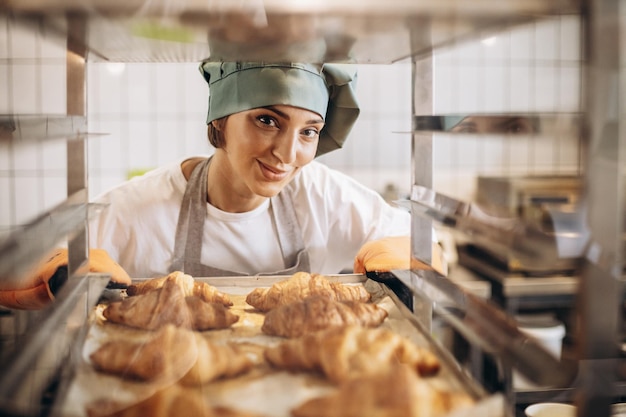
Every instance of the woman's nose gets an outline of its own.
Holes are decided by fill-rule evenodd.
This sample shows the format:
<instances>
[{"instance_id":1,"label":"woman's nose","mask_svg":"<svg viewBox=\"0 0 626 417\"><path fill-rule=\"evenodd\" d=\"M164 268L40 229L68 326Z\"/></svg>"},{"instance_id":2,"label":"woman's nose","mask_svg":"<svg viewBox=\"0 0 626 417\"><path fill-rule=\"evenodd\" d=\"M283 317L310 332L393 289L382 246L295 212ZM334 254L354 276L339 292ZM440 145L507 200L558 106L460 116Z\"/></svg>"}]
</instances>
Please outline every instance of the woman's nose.
<instances>
[{"instance_id":1,"label":"woman's nose","mask_svg":"<svg viewBox=\"0 0 626 417\"><path fill-rule=\"evenodd\" d=\"M298 133L299 132L287 130L282 132L278 137L272 152L282 163L287 164L292 164L296 159L297 155Z\"/></svg>"}]
</instances>

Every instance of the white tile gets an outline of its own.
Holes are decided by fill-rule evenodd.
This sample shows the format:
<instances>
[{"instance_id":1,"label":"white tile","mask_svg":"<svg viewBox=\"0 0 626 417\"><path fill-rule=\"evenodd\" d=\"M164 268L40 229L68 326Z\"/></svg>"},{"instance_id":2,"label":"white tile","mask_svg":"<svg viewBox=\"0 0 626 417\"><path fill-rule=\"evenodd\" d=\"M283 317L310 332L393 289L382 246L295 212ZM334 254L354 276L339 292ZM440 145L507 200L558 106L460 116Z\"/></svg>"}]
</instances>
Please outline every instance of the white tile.
<instances>
[{"instance_id":1,"label":"white tile","mask_svg":"<svg viewBox=\"0 0 626 417\"><path fill-rule=\"evenodd\" d=\"M559 58L560 38L560 22L558 18L554 18L536 22L535 24L534 39L534 45L535 51L534 58L538 60L556 60Z\"/></svg>"},{"instance_id":2,"label":"white tile","mask_svg":"<svg viewBox=\"0 0 626 417\"><path fill-rule=\"evenodd\" d=\"M16 193L15 196L15 218L16 224L25 224L31 221L43 211L42 187L39 179L27 177L18 177L14 179Z\"/></svg>"},{"instance_id":3,"label":"white tile","mask_svg":"<svg viewBox=\"0 0 626 417\"><path fill-rule=\"evenodd\" d=\"M513 62L518 61L527 62L534 58L533 37L534 29L533 25L527 25L529 24L511 29L510 34L510 57Z\"/></svg>"},{"instance_id":4,"label":"white tile","mask_svg":"<svg viewBox=\"0 0 626 417\"><path fill-rule=\"evenodd\" d=\"M51 209L64 202L67 198L67 181L65 177L47 177L42 179L43 183L42 210L46 211Z\"/></svg>"},{"instance_id":5,"label":"white tile","mask_svg":"<svg viewBox=\"0 0 626 417\"><path fill-rule=\"evenodd\" d=\"M177 114L183 110L181 105L184 95L182 88L184 82L181 78L181 67L177 64L161 64L155 66L154 73L155 80L158 86L154 91L155 100L153 110L159 113Z\"/></svg>"},{"instance_id":6,"label":"white tile","mask_svg":"<svg viewBox=\"0 0 626 417\"><path fill-rule=\"evenodd\" d=\"M156 166L160 166L170 161L179 157L183 157L180 144L181 140L181 134L180 130L181 124L179 121L171 120L160 120L156 122L156 135L154 138L153 144L156 148L156 159L153 164Z\"/></svg>"},{"instance_id":7,"label":"white tile","mask_svg":"<svg viewBox=\"0 0 626 417\"><path fill-rule=\"evenodd\" d=\"M531 110L533 98L533 89L534 81L530 75L535 74L529 68L512 66L509 70L509 74L508 78L510 81L507 87L509 98L509 111L514 112L525 112Z\"/></svg>"},{"instance_id":8,"label":"white tile","mask_svg":"<svg viewBox=\"0 0 626 417\"><path fill-rule=\"evenodd\" d=\"M4 64L0 64L0 114L9 114L13 113L12 102L12 96L13 84L9 76L11 72L10 66Z\"/></svg>"},{"instance_id":9,"label":"white tile","mask_svg":"<svg viewBox=\"0 0 626 417\"><path fill-rule=\"evenodd\" d=\"M12 58L37 58L40 56L40 52L38 34L29 28L21 25L10 24L10 45L9 43L10 53Z\"/></svg>"},{"instance_id":10,"label":"white tile","mask_svg":"<svg viewBox=\"0 0 626 417\"><path fill-rule=\"evenodd\" d=\"M457 60L462 63L477 63L478 59L482 54L482 45L479 40L471 40L456 45L456 52Z\"/></svg>"},{"instance_id":11,"label":"white tile","mask_svg":"<svg viewBox=\"0 0 626 417\"><path fill-rule=\"evenodd\" d=\"M561 60L580 62L581 58L581 22L579 16L562 16L560 23L560 45L559 52Z\"/></svg>"},{"instance_id":12,"label":"white tile","mask_svg":"<svg viewBox=\"0 0 626 417\"><path fill-rule=\"evenodd\" d=\"M127 94L128 79L125 73L113 73L106 68L106 64L89 64L89 67L93 67L93 73L89 73L94 80L88 79L88 85L92 86L88 88L88 95L94 96L98 104L94 106L97 111L102 114L112 113L117 114L126 112L129 110ZM96 89L94 93L91 92Z\"/></svg>"},{"instance_id":13,"label":"white tile","mask_svg":"<svg viewBox=\"0 0 626 417\"><path fill-rule=\"evenodd\" d=\"M527 140L512 139L507 144L507 154L505 155L507 159L503 160L503 168L505 168L505 172L515 173L516 172L527 172L529 165L531 162L529 144Z\"/></svg>"},{"instance_id":14,"label":"white tile","mask_svg":"<svg viewBox=\"0 0 626 417\"><path fill-rule=\"evenodd\" d=\"M8 141L1 140L0 143L0 171L10 170L9 169L12 165L13 145Z\"/></svg>"},{"instance_id":15,"label":"white tile","mask_svg":"<svg viewBox=\"0 0 626 417\"><path fill-rule=\"evenodd\" d=\"M482 105L480 111L498 113L509 110L510 106L510 98L507 93L506 86L509 82L509 78L506 72L506 67L501 66L487 66L482 69L483 88L481 96Z\"/></svg>"},{"instance_id":16,"label":"white tile","mask_svg":"<svg viewBox=\"0 0 626 417\"><path fill-rule=\"evenodd\" d=\"M50 171L60 172L64 173L67 169L67 146L66 142L62 140L50 141L42 144L43 147L42 170L49 172Z\"/></svg>"},{"instance_id":17,"label":"white tile","mask_svg":"<svg viewBox=\"0 0 626 417\"><path fill-rule=\"evenodd\" d=\"M10 29L9 28L9 20L8 16L3 14L4 15L0 15L0 34L3 34L0 37L0 59L10 58L9 47L10 42L9 41L10 38L9 33Z\"/></svg>"},{"instance_id":18,"label":"white tile","mask_svg":"<svg viewBox=\"0 0 626 417\"><path fill-rule=\"evenodd\" d=\"M473 66L469 67L464 67L463 70L457 73L458 76L457 91L453 92L454 95L458 101L458 112L465 113L470 113L480 111L480 103L485 86L481 81L480 72L480 68Z\"/></svg>"},{"instance_id":19,"label":"white tile","mask_svg":"<svg viewBox=\"0 0 626 417\"><path fill-rule=\"evenodd\" d=\"M458 100L455 99L455 92L458 81L456 77L457 71L452 67L444 64L440 65L436 60L434 68L432 93L433 97L433 106L434 114L441 114L458 112Z\"/></svg>"},{"instance_id":20,"label":"white tile","mask_svg":"<svg viewBox=\"0 0 626 417\"><path fill-rule=\"evenodd\" d=\"M534 69L534 89L530 91L533 95L532 100L532 111L549 112L557 110L557 101L556 93L558 92L557 81L557 68L541 66Z\"/></svg>"},{"instance_id":21,"label":"white tile","mask_svg":"<svg viewBox=\"0 0 626 417\"><path fill-rule=\"evenodd\" d=\"M15 145L13 149L12 162L15 170L31 170L40 171L42 168L40 163L41 157L40 144L37 142L26 141Z\"/></svg>"},{"instance_id":22,"label":"white tile","mask_svg":"<svg viewBox=\"0 0 626 417\"><path fill-rule=\"evenodd\" d=\"M565 66L559 69L558 81L558 87L557 106L560 112L578 112L581 107L581 69L577 66Z\"/></svg>"},{"instance_id":23,"label":"white tile","mask_svg":"<svg viewBox=\"0 0 626 417\"><path fill-rule=\"evenodd\" d=\"M433 134L433 148L432 163L436 171L444 169L448 169L452 167L451 156L453 152L455 141L455 135L445 134Z\"/></svg>"},{"instance_id":24,"label":"white tile","mask_svg":"<svg viewBox=\"0 0 626 417\"><path fill-rule=\"evenodd\" d=\"M12 98L13 100L12 107L14 112L18 114L36 114L41 113L41 87L38 76L38 70L36 65L12 65L11 72L13 94Z\"/></svg>"},{"instance_id":25,"label":"white tile","mask_svg":"<svg viewBox=\"0 0 626 417\"><path fill-rule=\"evenodd\" d=\"M480 61L488 65L494 65L498 64L500 65L509 59L511 53L510 38L509 33L505 32L495 34L492 36L487 36L480 39Z\"/></svg>"},{"instance_id":26,"label":"white tile","mask_svg":"<svg viewBox=\"0 0 626 417\"><path fill-rule=\"evenodd\" d=\"M129 64L127 67L128 76L127 89L124 93L128 102L128 111L132 114L143 114L153 107L155 99L155 90L158 86L154 77L154 67L149 64Z\"/></svg>"},{"instance_id":27,"label":"white tile","mask_svg":"<svg viewBox=\"0 0 626 417\"><path fill-rule=\"evenodd\" d=\"M39 47L40 49L40 56L45 59L58 61L59 64L66 60L67 50L67 42L66 38L52 31L48 31L44 30L41 34Z\"/></svg>"},{"instance_id":28,"label":"white tile","mask_svg":"<svg viewBox=\"0 0 626 417\"><path fill-rule=\"evenodd\" d=\"M41 91L41 112L44 114L67 114L67 89L66 66L62 64L58 65L47 64L42 66L40 73L39 71Z\"/></svg>"},{"instance_id":29,"label":"white tile","mask_svg":"<svg viewBox=\"0 0 626 417\"><path fill-rule=\"evenodd\" d=\"M154 135L154 129L150 122L131 122L129 131L128 152L129 169L143 169L152 168L157 165L156 152L156 145Z\"/></svg>"},{"instance_id":30,"label":"white tile","mask_svg":"<svg viewBox=\"0 0 626 417\"><path fill-rule=\"evenodd\" d=\"M14 195L13 180L10 178L0 177L0 228L5 228L5 227L13 225L13 218L14 214L13 199Z\"/></svg>"}]
</instances>

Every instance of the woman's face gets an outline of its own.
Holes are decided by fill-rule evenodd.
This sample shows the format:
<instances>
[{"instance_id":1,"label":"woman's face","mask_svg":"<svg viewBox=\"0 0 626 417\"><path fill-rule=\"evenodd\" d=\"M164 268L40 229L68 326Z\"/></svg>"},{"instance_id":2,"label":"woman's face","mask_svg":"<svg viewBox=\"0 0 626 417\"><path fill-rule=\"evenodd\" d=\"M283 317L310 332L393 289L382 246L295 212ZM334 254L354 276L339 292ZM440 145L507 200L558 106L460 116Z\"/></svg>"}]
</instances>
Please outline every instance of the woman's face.
<instances>
[{"instance_id":1,"label":"woman's face","mask_svg":"<svg viewBox=\"0 0 626 417\"><path fill-rule=\"evenodd\" d=\"M277 194L292 180L300 168L312 161L316 154L320 133L324 125L322 117L315 112L287 105L276 105L271 107L258 108L230 115L223 127L225 145L222 149L227 156L231 172L232 184L240 196L248 193L265 197L271 197Z\"/></svg>"}]
</instances>

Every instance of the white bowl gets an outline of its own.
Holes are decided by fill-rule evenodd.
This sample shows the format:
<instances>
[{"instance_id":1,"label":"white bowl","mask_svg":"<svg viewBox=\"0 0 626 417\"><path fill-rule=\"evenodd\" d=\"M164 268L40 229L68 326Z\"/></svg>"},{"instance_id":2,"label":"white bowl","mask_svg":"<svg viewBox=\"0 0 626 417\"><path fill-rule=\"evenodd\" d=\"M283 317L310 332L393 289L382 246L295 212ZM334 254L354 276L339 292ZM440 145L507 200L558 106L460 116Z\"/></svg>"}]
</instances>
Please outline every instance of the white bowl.
<instances>
[{"instance_id":1,"label":"white bowl","mask_svg":"<svg viewBox=\"0 0 626 417\"><path fill-rule=\"evenodd\" d=\"M528 417L576 417L576 407L573 405L561 403L539 403L528 406L525 410L525 415Z\"/></svg>"}]
</instances>

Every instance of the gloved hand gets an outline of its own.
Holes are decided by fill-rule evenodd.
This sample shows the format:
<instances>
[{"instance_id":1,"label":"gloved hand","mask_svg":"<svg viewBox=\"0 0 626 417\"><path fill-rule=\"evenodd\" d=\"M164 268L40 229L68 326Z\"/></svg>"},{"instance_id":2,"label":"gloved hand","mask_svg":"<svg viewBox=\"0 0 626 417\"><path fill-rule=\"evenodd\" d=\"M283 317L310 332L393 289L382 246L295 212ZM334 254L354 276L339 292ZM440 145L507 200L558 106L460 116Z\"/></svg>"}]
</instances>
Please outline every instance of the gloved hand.
<instances>
[{"instance_id":1,"label":"gloved hand","mask_svg":"<svg viewBox=\"0 0 626 417\"><path fill-rule=\"evenodd\" d=\"M0 287L0 305L17 309L38 309L42 308L54 299L54 295L67 279L68 249L57 249L16 287ZM91 249L89 253L89 272L111 274L111 281L119 284L130 285L131 279L124 269L111 258L105 250L99 249Z\"/></svg>"},{"instance_id":2,"label":"gloved hand","mask_svg":"<svg viewBox=\"0 0 626 417\"><path fill-rule=\"evenodd\" d=\"M368 242L363 245L357 254L354 261L354 273L379 272L388 272L395 269L399 270L418 269L434 269L445 275L446 271L444 258L440 246L433 242L432 257L433 263L432 267L417 260L411 260L411 241L410 236L398 236L384 238Z\"/></svg>"}]
</instances>

